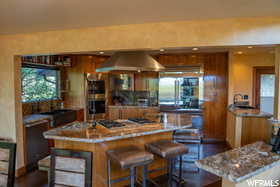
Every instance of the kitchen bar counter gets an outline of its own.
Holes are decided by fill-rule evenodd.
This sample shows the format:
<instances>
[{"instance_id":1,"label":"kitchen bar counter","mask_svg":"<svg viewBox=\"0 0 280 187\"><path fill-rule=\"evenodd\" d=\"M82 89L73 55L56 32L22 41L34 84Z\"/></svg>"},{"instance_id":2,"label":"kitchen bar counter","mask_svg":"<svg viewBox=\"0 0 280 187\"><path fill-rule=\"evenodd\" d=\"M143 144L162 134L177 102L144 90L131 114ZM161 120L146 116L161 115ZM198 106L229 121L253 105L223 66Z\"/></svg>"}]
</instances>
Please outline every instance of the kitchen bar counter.
<instances>
[{"instance_id":1,"label":"kitchen bar counter","mask_svg":"<svg viewBox=\"0 0 280 187\"><path fill-rule=\"evenodd\" d=\"M66 126L50 130L44 133L45 138L54 140L55 148L85 151L93 152L93 174L92 179L93 183L92 186L107 187L107 157L106 152L109 150L133 145L143 150L145 149L145 144L155 141L162 140L172 140L174 130L191 127L191 124L182 125L178 125L175 123L159 123L139 124L122 120L116 120L126 125L121 127L106 128L98 124L94 130L89 123L74 122ZM148 168L150 172L148 177L157 177L166 174L166 160L156 157L155 157L154 161L150 164ZM115 187L121 187L129 184L127 177L129 174L129 170L121 170L119 166L112 163L111 174L112 179L125 179L120 182L113 185Z\"/></svg>"},{"instance_id":2,"label":"kitchen bar counter","mask_svg":"<svg viewBox=\"0 0 280 187\"><path fill-rule=\"evenodd\" d=\"M142 125L127 121L128 120L122 120L120 121L126 125L123 127L116 127L112 129L107 129L98 124L97 129L92 128L90 123L80 122L74 122L68 125L58 128L50 130L44 133L45 138L50 139L60 140L75 141L89 143L99 143L103 142L123 139L128 138L154 134L166 132L172 132L172 131L191 127L191 124L179 125L167 123L155 123Z\"/></svg>"},{"instance_id":3,"label":"kitchen bar counter","mask_svg":"<svg viewBox=\"0 0 280 187\"><path fill-rule=\"evenodd\" d=\"M33 124L37 124L41 122L41 121L50 120L51 120L51 116L38 114L34 114L30 115L27 115L23 117L23 122L25 126L32 126Z\"/></svg>"},{"instance_id":4,"label":"kitchen bar counter","mask_svg":"<svg viewBox=\"0 0 280 187\"><path fill-rule=\"evenodd\" d=\"M280 180L280 155L271 152L272 146L268 145L263 142L259 141L251 144L222 153L212 156L206 158L202 160L196 161L196 165L200 168L205 170L218 176L223 177L223 182L223 186L231 186L228 184L238 184L245 183L246 180L251 179L274 180ZM266 176L265 173L270 173L270 175ZM258 178L257 176L260 176L264 178ZM226 183L224 180L228 180Z\"/></svg>"}]
</instances>

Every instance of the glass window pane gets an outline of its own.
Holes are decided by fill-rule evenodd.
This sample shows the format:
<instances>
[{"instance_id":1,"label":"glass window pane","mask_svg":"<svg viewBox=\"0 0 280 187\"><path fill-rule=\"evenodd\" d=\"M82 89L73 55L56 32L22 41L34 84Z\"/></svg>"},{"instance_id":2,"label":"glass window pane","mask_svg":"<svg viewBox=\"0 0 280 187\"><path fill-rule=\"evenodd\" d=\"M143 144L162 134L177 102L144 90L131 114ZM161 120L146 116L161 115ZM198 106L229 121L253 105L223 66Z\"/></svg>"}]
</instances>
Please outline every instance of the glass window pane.
<instances>
[{"instance_id":1,"label":"glass window pane","mask_svg":"<svg viewBox=\"0 0 280 187\"><path fill-rule=\"evenodd\" d=\"M22 70L22 101L25 102L42 100L58 98L59 95L58 90L58 71L56 70L45 69L39 68L35 68L23 67Z\"/></svg>"},{"instance_id":2,"label":"glass window pane","mask_svg":"<svg viewBox=\"0 0 280 187\"><path fill-rule=\"evenodd\" d=\"M159 85L159 98L160 104L175 104L175 78L160 78Z\"/></svg>"},{"instance_id":3,"label":"glass window pane","mask_svg":"<svg viewBox=\"0 0 280 187\"><path fill-rule=\"evenodd\" d=\"M261 77L260 95L260 107L261 111L270 113L272 114L274 110L274 97L275 79L275 75L271 74L262 74Z\"/></svg>"}]
</instances>

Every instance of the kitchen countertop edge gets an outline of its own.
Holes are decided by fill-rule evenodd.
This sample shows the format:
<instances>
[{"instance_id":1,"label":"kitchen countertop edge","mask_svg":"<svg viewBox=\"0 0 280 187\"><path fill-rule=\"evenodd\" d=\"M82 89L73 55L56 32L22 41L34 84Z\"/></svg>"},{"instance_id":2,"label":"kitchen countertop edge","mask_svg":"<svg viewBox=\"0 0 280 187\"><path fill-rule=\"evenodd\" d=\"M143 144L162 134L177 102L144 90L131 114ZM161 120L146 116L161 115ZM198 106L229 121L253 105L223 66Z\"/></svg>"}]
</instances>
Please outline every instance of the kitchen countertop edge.
<instances>
[{"instance_id":1,"label":"kitchen countertop edge","mask_svg":"<svg viewBox=\"0 0 280 187\"><path fill-rule=\"evenodd\" d=\"M172 129L172 125L170 128L155 130L143 132L127 134L125 135L116 136L100 138L100 139L93 139L87 138L89 139L84 138L68 137L57 135L53 135L49 134L50 132L48 131L44 133L44 137L47 139L61 140L66 141L72 141L90 143L100 143L110 141L118 140L123 139L136 137L141 136L150 135L160 133L173 131L188 128L189 128L193 125L189 124L191 125L186 125L179 127L173 127ZM49 130L53 132L57 129L52 129L54 130Z\"/></svg>"}]
</instances>

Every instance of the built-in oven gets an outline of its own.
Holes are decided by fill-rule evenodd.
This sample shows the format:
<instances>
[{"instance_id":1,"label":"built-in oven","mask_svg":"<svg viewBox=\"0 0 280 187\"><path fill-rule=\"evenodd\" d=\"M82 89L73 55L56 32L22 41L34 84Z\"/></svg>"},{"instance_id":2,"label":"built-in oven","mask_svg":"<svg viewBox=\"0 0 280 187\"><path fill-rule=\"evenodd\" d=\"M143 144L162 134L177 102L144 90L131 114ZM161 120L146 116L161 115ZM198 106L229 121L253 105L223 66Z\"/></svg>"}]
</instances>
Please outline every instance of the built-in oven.
<instances>
[{"instance_id":1,"label":"built-in oven","mask_svg":"<svg viewBox=\"0 0 280 187\"><path fill-rule=\"evenodd\" d=\"M96 114L105 114L106 110L105 104L106 106L105 89L105 82L99 74L87 74L86 77L86 89L87 101L86 99L87 105L87 120L90 121L94 119Z\"/></svg>"}]
</instances>

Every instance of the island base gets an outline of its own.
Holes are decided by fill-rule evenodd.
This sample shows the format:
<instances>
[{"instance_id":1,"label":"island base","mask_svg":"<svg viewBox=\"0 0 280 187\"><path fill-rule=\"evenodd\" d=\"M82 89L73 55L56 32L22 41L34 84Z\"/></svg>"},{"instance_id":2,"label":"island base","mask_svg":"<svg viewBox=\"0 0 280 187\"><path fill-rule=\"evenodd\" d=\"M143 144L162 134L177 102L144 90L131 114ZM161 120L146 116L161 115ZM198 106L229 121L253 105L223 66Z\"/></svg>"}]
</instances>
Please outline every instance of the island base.
<instances>
[{"instance_id":1,"label":"island base","mask_svg":"<svg viewBox=\"0 0 280 187\"><path fill-rule=\"evenodd\" d=\"M84 151L88 151L93 153L93 174L92 178L93 186L103 187L107 187L107 160L106 151L112 149L133 145L138 147L144 149L145 144L155 141L160 140L172 140L172 132L165 132L161 133L130 138L104 142L100 143L89 143L73 141L69 141L55 140L55 148L68 149ZM153 178L167 173L166 167L167 165L166 160L160 158L156 156L153 162L148 166L149 173L148 177ZM119 166L112 163L111 170L111 178L114 179L123 178L129 176L129 170L122 170ZM113 184L113 187L118 187L123 186L129 184L129 180L125 180L118 183ZM138 176L141 177L141 172L142 168L139 168L138 172Z\"/></svg>"}]
</instances>

